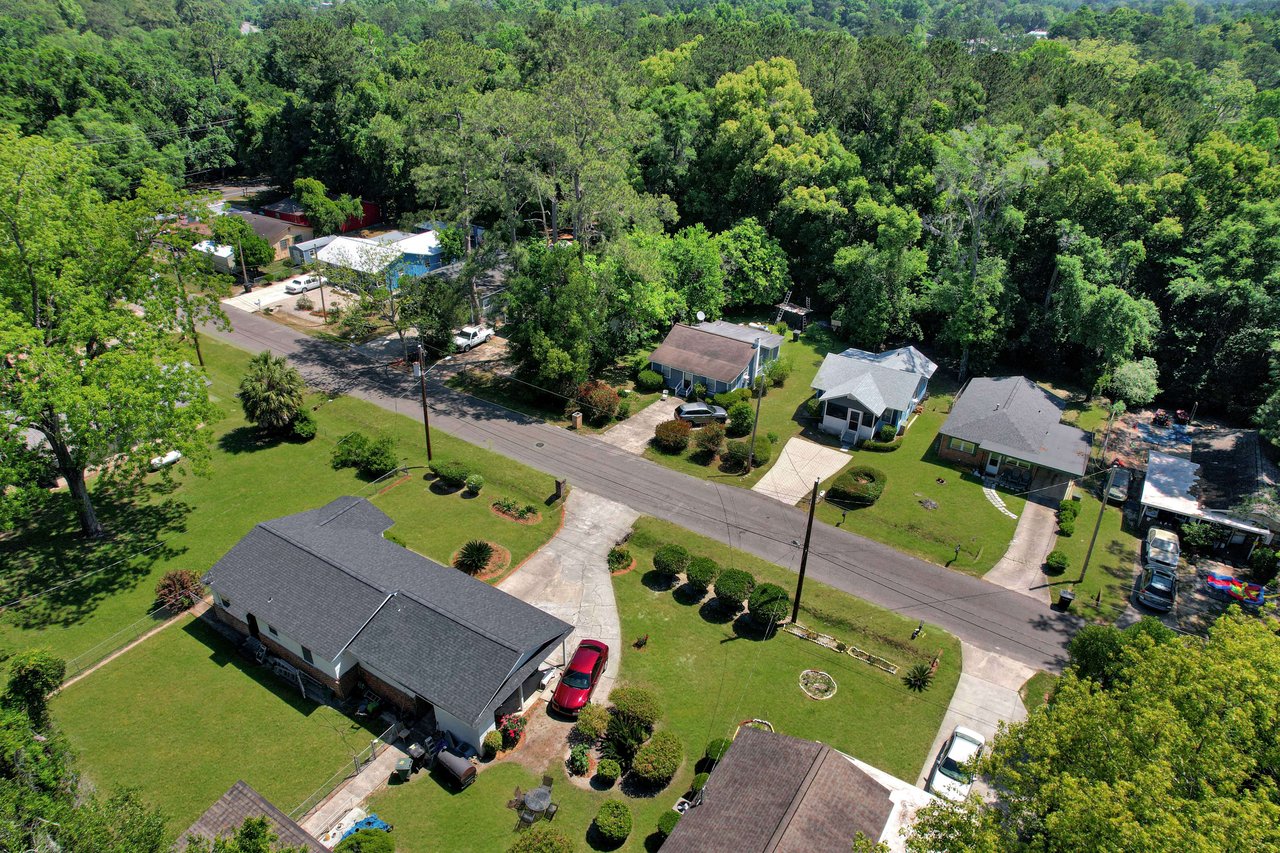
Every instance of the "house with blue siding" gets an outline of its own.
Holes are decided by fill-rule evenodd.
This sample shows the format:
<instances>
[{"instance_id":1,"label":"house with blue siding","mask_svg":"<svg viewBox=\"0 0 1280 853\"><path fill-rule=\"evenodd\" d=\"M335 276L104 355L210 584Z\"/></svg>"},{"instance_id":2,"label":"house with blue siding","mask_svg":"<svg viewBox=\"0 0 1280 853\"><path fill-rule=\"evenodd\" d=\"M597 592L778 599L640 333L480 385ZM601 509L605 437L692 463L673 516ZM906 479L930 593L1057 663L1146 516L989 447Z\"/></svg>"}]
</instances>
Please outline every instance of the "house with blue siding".
<instances>
[{"instance_id":1,"label":"house with blue siding","mask_svg":"<svg viewBox=\"0 0 1280 853\"><path fill-rule=\"evenodd\" d=\"M778 358L784 338L767 330L720 321L711 321L691 325L676 323L662 343L650 356L651 369L663 376L664 384L679 396L686 396L697 385L702 385L712 394L751 386L767 365Z\"/></svg>"},{"instance_id":2,"label":"house with blue siding","mask_svg":"<svg viewBox=\"0 0 1280 853\"><path fill-rule=\"evenodd\" d=\"M444 266L444 253L436 231L431 230L409 236L394 243L394 247L403 253L398 275L421 276Z\"/></svg>"},{"instance_id":3,"label":"house with blue siding","mask_svg":"<svg viewBox=\"0 0 1280 853\"><path fill-rule=\"evenodd\" d=\"M915 408L925 397L929 380L938 366L913 347L909 346L876 354L852 348L840 353L828 354L811 384L821 405L819 426L822 431L841 437L842 441L851 444L873 438L882 426L891 426L898 435L905 431Z\"/></svg>"}]
</instances>

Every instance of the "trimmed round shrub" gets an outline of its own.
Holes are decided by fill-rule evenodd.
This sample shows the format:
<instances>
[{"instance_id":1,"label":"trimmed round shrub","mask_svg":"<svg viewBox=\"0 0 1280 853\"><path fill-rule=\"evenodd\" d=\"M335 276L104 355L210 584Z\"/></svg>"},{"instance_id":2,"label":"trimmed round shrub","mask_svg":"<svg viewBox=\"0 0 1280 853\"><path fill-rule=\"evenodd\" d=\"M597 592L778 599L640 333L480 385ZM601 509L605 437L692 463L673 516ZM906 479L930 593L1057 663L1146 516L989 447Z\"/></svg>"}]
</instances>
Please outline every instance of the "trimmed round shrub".
<instances>
[{"instance_id":1,"label":"trimmed round shrub","mask_svg":"<svg viewBox=\"0 0 1280 853\"><path fill-rule=\"evenodd\" d=\"M308 441L314 438L317 433L318 428L317 423L313 415L308 411L303 410L294 419L291 426L291 434L294 439L300 441Z\"/></svg>"},{"instance_id":2,"label":"trimmed round shrub","mask_svg":"<svg viewBox=\"0 0 1280 853\"><path fill-rule=\"evenodd\" d=\"M749 455L749 446L747 441L732 440L727 442L721 458L725 468L731 471L740 471L745 470Z\"/></svg>"},{"instance_id":3,"label":"trimmed round shrub","mask_svg":"<svg viewBox=\"0 0 1280 853\"><path fill-rule=\"evenodd\" d=\"M683 749L680 740L673 732L663 730L656 733L637 753L634 759L631 772L641 782L651 785L666 785L675 774L683 760Z\"/></svg>"},{"instance_id":4,"label":"trimmed round shrub","mask_svg":"<svg viewBox=\"0 0 1280 853\"><path fill-rule=\"evenodd\" d=\"M789 359L780 359L775 360L767 365L764 371L764 375L771 382L774 387L782 387L792 371L792 365Z\"/></svg>"},{"instance_id":5,"label":"trimmed round shrub","mask_svg":"<svg viewBox=\"0 0 1280 853\"><path fill-rule=\"evenodd\" d=\"M460 488L466 485L468 478L472 476L472 471L464 464L454 461L444 461L442 462L433 462L429 467L432 472L442 484L451 488Z\"/></svg>"},{"instance_id":6,"label":"trimmed round shrub","mask_svg":"<svg viewBox=\"0 0 1280 853\"><path fill-rule=\"evenodd\" d=\"M1074 534L1076 522L1075 518L1070 517L1060 518L1058 525L1058 534L1065 537L1070 537Z\"/></svg>"},{"instance_id":7,"label":"trimmed round shrub","mask_svg":"<svg viewBox=\"0 0 1280 853\"><path fill-rule=\"evenodd\" d=\"M606 383L598 380L593 380L580 385L577 391L577 400L587 421L595 425L603 425L614 419L618 410L620 398L616 390Z\"/></svg>"},{"instance_id":8,"label":"trimmed round shrub","mask_svg":"<svg viewBox=\"0 0 1280 853\"><path fill-rule=\"evenodd\" d=\"M687 582L694 588L704 593L711 587L720 571L720 567L714 560L704 557L695 557L689 563L685 571Z\"/></svg>"},{"instance_id":9,"label":"trimmed round shrub","mask_svg":"<svg viewBox=\"0 0 1280 853\"><path fill-rule=\"evenodd\" d=\"M709 742L704 754L706 758L716 763L723 758L731 745L731 740L727 738L718 738Z\"/></svg>"},{"instance_id":10,"label":"trimmed round shrub","mask_svg":"<svg viewBox=\"0 0 1280 853\"><path fill-rule=\"evenodd\" d=\"M710 773L699 773L695 776L691 785L691 791L696 794L704 788L709 779Z\"/></svg>"},{"instance_id":11,"label":"trimmed round shrub","mask_svg":"<svg viewBox=\"0 0 1280 853\"><path fill-rule=\"evenodd\" d=\"M483 741L484 756L485 760L492 760L501 749L503 745L503 737L501 732L496 729L485 734Z\"/></svg>"},{"instance_id":12,"label":"trimmed round shrub","mask_svg":"<svg viewBox=\"0 0 1280 853\"><path fill-rule=\"evenodd\" d=\"M894 441L897 436L897 428L890 424L883 424L876 430L876 439L882 443L889 443Z\"/></svg>"},{"instance_id":13,"label":"trimmed round shrub","mask_svg":"<svg viewBox=\"0 0 1280 853\"><path fill-rule=\"evenodd\" d=\"M494 549L491 543L477 539L466 542L459 551L454 561L455 567L464 572L474 575L484 570L488 565L494 554Z\"/></svg>"},{"instance_id":14,"label":"trimmed round shrub","mask_svg":"<svg viewBox=\"0 0 1280 853\"><path fill-rule=\"evenodd\" d=\"M750 432L754 419L754 410L751 404L745 400L740 400L727 408L728 426L728 434L735 436L743 436Z\"/></svg>"},{"instance_id":15,"label":"trimmed round shrub","mask_svg":"<svg viewBox=\"0 0 1280 853\"><path fill-rule=\"evenodd\" d=\"M573 727L574 734L586 742L594 744L604 737L610 717L607 707L596 703L588 703L579 712L578 718Z\"/></svg>"},{"instance_id":16,"label":"trimmed round shrub","mask_svg":"<svg viewBox=\"0 0 1280 853\"><path fill-rule=\"evenodd\" d=\"M725 426L715 422L707 424L694 435L694 443L698 450L709 456L713 456L718 453L723 443L726 432Z\"/></svg>"},{"instance_id":17,"label":"trimmed round shrub","mask_svg":"<svg viewBox=\"0 0 1280 853\"><path fill-rule=\"evenodd\" d=\"M1069 519L1074 520L1078 517L1080 510L1080 502L1072 499L1065 499L1060 502L1058 510L1058 516L1060 520L1065 520Z\"/></svg>"},{"instance_id":18,"label":"trimmed round shrub","mask_svg":"<svg viewBox=\"0 0 1280 853\"><path fill-rule=\"evenodd\" d=\"M629 550L615 545L609 552L607 558L607 563L611 572L616 572L624 570L632 563L632 556Z\"/></svg>"},{"instance_id":19,"label":"trimmed round shrub","mask_svg":"<svg viewBox=\"0 0 1280 853\"><path fill-rule=\"evenodd\" d=\"M335 849L335 853L395 853L395 844L390 834L384 831L375 829L362 829L342 840Z\"/></svg>"},{"instance_id":20,"label":"trimmed round shrub","mask_svg":"<svg viewBox=\"0 0 1280 853\"><path fill-rule=\"evenodd\" d=\"M839 476L827 491L827 498L837 503L855 506L869 506L875 503L883 493L887 479L884 473L868 466L855 466Z\"/></svg>"},{"instance_id":21,"label":"trimmed round shrub","mask_svg":"<svg viewBox=\"0 0 1280 853\"><path fill-rule=\"evenodd\" d=\"M726 411L738 402L749 401L751 398L751 393L749 389L741 388L716 394L713 398L714 403L726 409Z\"/></svg>"},{"instance_id":22,"label":"trimmed round shrub","mask_svg":"<svg viewBox=\"0 0 1280 853\"><path fill-rule=\"evenodd\" d=\"M579 776L585 775L588 771L590 766L590 748L584 744L578 744L571 747L569 756L566 763L567 768L572 775Z\"/></svg>"},{"instance_id":23,"label":"trimmed round shrub","mask_svg":"<svg viewBox=\"0 0 1280 853\"><path fill-rule=\"evenodd\" d=\"M751 574L743 570L732 568L726 568L720 572L715 581L714 588L715 596L720 603L733 609L739 608L751 595L755 587L755 579Z\"/></svg>"},{"instance_id":24,"label":"trimmed round shrub","mask_svg":"<svg viewBox=\"0 0 1280 853\"><path fill-rule=\"evenodd\" d=\"M639 723L651 730L661 715L660 706L656 696L651 692L640 687L624 686L613 689L608 698L613 707L615 715Z\"/></svg>"},{"instance_id":25,"label":"trimmed round shrub","mask_svg":"<svg viewBox=\"0 0 1280 853\"><path fill-rule=\"evenodd\" d=\"M626 840L632 830L632 817L629 807L623 802L616 800L607 800L601 805L594 822L594 827L604 841L612 845L619 845Z\"/></svg>"},{"instance_id":26,"label":"trimmed round shrub","mask_svg":"<svg viewBox=\"0 0 1280 853\"><path fill-rule=\"evenodd\" d=\"M636 385L637 389L644 393L651 393L660 390L663 385L663 377L655 371L648 369L644 369L637 374Z\"/></svg>"},{"instance_id":27,"label":"trimmed round shrub","mask_svg":"<svg viewBox=\"0 0 1280 853\"><path fill-rule=\"evenodd\" d=\"M674 830L682 815L678 812L672 809L665 812L659 819L657 825L658 832L664 839L670 835Z\"/></svg>"},{"instance_id":28,"label":"trimmed round shrub","mask_svg":"<svg viewBox=\"0 0 1280 853\"><path fill-rule=\"evenodd\" d=\"M770 460L772 456L772 444L767 436L758 436L753 446L753 465L757 467L767 464Z\"/></svg>"},{"instance_id":29,"label":"trimmed round shrub","mask_svg":"<svg viewBox=\"0 0 1280 853\"><path fill-rule=\"evenodd\" d=\"M621 775L621 767L617 761L610 759L602 759L597 766L596 774L594 778L602 785L606 787L611 787Z\"/></svg>"},{"instance_id":30,"label":"trimmed round shrub","mask_svg":"<svg viewBox=\"0 0 1280 853\"><path fill-rule=\"evenodd\" d=\"M684 451L688 445L692 428L688 422L680 419L673 419L660 423L655 429L655 442L659 449L672 453L678 453Z\"/></svg>"},{"instance_id":31,"label":"trimmed round shrub","mask_svg":"<svg viewBox=\"0 0 1280 853\"><path fill-rule=\"evenodd\" d=\"M791 608L791 603L788 592L780 586L768 582L755 587L750 596L748 606L752 617L762 624L768 625L777 623L787 616Z\"/></svg>"},{"instance_id":32,"label":"trimmed round shrub","mask_svg":"<svg viewBox=\"0 0 1280 853\"><path fill-rule=\"evenodd\" d=\"M685 571L691 560L689 552L684 548L676 544L667 544L659 548L654 554L653 561L655 570L666 579L671 580Z\"/></svg>"},{"instance_id":33,"label":"trimmed round shrub","mask_svg":"<svg viewBox=\"0 0 1280 853\"><path fill-rule=\"evenodd\" d=\"M471 495L479 495L484 485L484 478L478 474L473 474L465 479L465 488L467 493Z\"/></svg>"},{"instance_id":34,"label":"trimmed round shrub","mask_svg":"<svg viewBox=\"0 0 1280 853\"><path fill-rule=\"evenodd\" d=\"M521 834L515 842L507 849L507 853L574 853L576 846L562 833L543 822L539 822Z\"/></svg>"},{"instance_id":35,"label":"trimmed round shrub","mask_svg":"<svg viewBox=\"0 0 1280 853\"><path fill-rule=\"evenodd\" d=\"M1046 556L1045 564L1050 572L1056 574L1064 572L1069 568L1070 561L1068 555L1060 549L1055 549Z\"/></svg>"}]
</instances>

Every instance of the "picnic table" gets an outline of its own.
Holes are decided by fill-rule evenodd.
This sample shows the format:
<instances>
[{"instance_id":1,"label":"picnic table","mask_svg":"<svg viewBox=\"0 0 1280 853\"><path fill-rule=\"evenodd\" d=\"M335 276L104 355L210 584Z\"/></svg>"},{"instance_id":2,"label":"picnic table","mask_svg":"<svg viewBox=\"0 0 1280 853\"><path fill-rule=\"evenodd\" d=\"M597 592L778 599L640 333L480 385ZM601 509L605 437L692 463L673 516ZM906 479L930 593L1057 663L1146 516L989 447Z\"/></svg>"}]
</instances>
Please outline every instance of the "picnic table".
<instances>
[{"instance_id":1,"label":"picnic table","mask_svg":"<svg viewBox=\"0 0 1280 853\"><path fill-rule=\"evenodd\" d=\"M541 786L528 791L524 796L524 804L527 809L536 813L541 813L546 811L550 807L552 796L552 788L545 786Z\"/></svg>"}]
</instances>

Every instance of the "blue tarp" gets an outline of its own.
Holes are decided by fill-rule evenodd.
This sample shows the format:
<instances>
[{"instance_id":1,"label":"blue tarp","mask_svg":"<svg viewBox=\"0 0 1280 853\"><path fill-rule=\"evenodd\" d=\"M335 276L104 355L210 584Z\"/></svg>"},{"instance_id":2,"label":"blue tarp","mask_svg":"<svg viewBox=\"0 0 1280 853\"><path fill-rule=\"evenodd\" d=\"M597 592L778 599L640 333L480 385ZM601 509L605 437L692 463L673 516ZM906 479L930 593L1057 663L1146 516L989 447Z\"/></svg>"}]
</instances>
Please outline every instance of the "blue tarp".
<instances>
[{"instance_id":1,"label":"blue tarp","mask_svg":"<svg viewBox=\"0 0 1280 853\"><path fill-rule=\"evenodd\" d=\"M377 814L372 814L355 824L343 835L341 840L345 840L346 838L363 829L369 829L390 832L392 828L391 825L380 819Z\"/></svg>"}]
</instances>

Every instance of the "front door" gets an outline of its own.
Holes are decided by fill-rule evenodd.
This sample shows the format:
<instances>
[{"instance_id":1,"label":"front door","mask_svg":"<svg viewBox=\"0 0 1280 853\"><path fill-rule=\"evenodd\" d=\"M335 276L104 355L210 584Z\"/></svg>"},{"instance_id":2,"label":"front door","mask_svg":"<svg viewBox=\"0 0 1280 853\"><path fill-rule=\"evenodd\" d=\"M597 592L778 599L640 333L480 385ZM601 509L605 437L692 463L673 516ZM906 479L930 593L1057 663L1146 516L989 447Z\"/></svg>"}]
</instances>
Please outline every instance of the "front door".
<instances>
[{"instance_id":1,"label":"front door","mask_svg":"<svg viewBox=\"0 0 1280 853\"><path fill-rule=\"evenodd\" d=\"M1002 459L1001 455L993 453L989 455L986 468L986 474L994 476L998 473Z\"/></svg>"},{"instance_id":2,"label":"front door","mask_svg":"<svg viewBox=\"0 0 1280 853\"><path fill-rule=\"evenodd\" d=\"M852 432L857 436L861 426L862 412L859 410L851 407L848 411L848 430Z\"/></svg>"}]
</instances>

